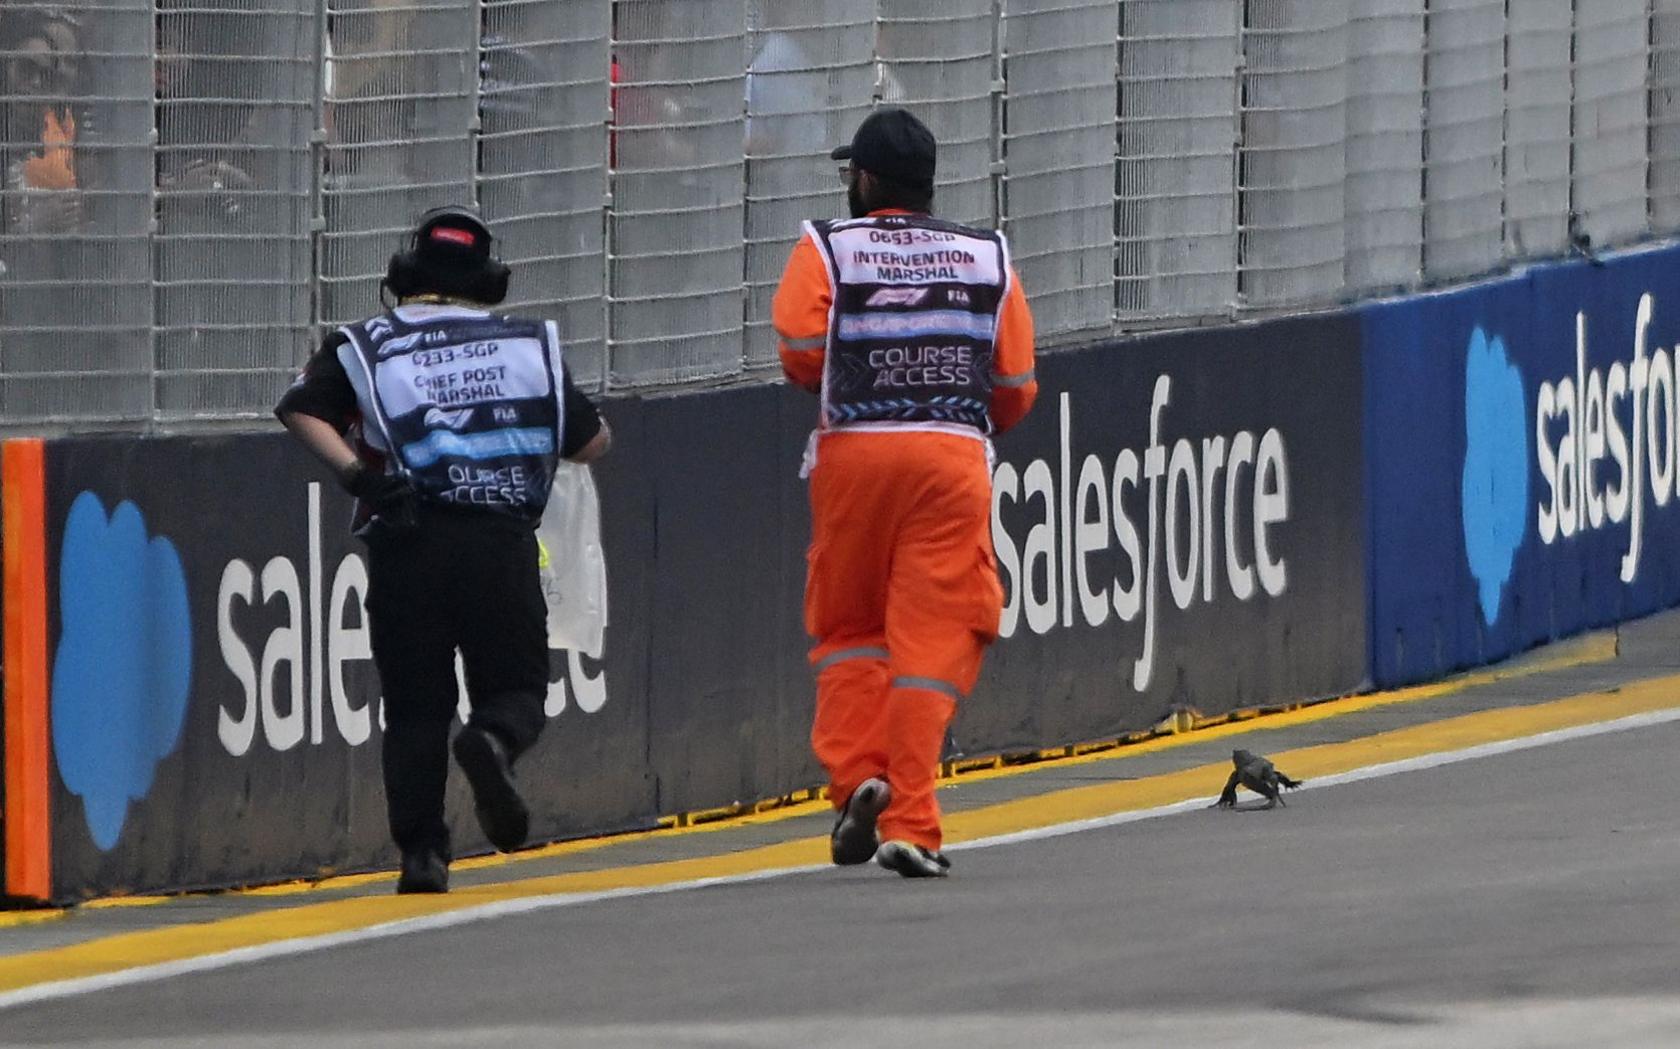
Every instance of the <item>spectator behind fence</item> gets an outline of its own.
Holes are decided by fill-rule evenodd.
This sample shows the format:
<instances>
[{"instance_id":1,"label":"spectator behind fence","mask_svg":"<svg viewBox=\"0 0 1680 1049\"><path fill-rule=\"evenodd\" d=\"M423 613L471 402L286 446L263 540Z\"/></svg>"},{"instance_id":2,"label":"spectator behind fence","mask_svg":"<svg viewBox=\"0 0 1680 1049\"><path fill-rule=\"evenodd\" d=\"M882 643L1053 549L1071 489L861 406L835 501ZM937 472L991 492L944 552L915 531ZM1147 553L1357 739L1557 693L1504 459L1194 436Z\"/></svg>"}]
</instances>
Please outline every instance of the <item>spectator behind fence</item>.
<instances>
[{"instance_id":1,"label":"spectator behind fence","mask_svg":"<svg viewBox=\"0 0 1680 1049\"><path fill-rule=\"evenodd\" d=\"M839 69L825 69L800 43L794 31L799 25L784 25L790 16L767 4L759 13L760 23L752 37L753 53L746 71L746 115L745 152L748 157L814 156L822 152L837 130L829 113L843 109L846 101L841 97ZM826 179L830 168L824 163L820 168Z\"/></svg>"},{"instance_id":2,"label":"spectator behind fence","mask_svg":"<svg viewBox=\"0 0 1680 1049\"><path fill-rule=\"evenodd\" d=\"M241 73L241 59L255 59L238 53L239 20L261 16L220 10L205 0L196 0L189 9L181 0L162 0L158 8L155 77L158 133L157 186L164 198L162 219L166 232L217 232L236 228L242 208L241 192L251 189L254 179L237 160L246 139L255 106L239 97L249 93L251 61Z\"/></svg>"},{"instance_id":3,"label":"spectator behind fence","mask_svg":"<svg viewBox=\"0 0 1680 1049\"><path fill-rule=\"evenodd\" d=\"M83 56L79 21L74 15L57 8L0 8L0 49L5 52L4 106L0 110L3 125L4 185L3 232L25 235L74 231L84 224L84 211L76 152L77 132L87 126L86 116L71 100L84 93L82 83Z\"/></svg>"}]
</instances>

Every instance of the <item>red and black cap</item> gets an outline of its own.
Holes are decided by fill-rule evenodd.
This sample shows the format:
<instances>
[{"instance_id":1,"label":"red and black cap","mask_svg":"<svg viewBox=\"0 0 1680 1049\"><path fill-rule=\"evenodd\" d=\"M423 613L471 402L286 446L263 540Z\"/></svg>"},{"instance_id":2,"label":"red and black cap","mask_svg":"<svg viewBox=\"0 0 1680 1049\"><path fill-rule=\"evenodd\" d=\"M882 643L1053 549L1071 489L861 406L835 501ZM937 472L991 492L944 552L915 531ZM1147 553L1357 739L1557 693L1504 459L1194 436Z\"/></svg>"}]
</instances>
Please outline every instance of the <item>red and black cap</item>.
<instances>
[{"instance_id":1,"label":"red and black cap","mask_svg":"<svg viewBox=\"0 0 1680 1049\"><path fill-rule=\"evenodd\" d=\"M471 261L489 260L492 253L493 236L484 220L472 209L464 206L452 205L430 210L421 217L414 231L414 250L425 255Z\"/></svg>"},{"instance_id":2,"label":"red and black cap","mask_svg":"<svg viewBox=\"0 0 1680 1049\"><path fill-rule=\"evenodd\" d=\"M432 209L419 218L410 235L408 248L391 256L383 286L400 299L426 293L465 298L481 304L498 304L506 297L512 270L495 256L493 236L486 222L473 208L456 204Z\"/></svg>"},{"instance_id":3,"label":"red and black cap","mask_svg":"<svg viewBox=\"0 0 1680 1049\"><path fill-rule=\"evenodd\" d=\"M883 107L872 112L858 127L850 145L838 147L831 152L831 159L850 161L857 168L908 187L933 191L937 148L932 132L908 110L898 107Z\"/></svg>"}]
</instances>

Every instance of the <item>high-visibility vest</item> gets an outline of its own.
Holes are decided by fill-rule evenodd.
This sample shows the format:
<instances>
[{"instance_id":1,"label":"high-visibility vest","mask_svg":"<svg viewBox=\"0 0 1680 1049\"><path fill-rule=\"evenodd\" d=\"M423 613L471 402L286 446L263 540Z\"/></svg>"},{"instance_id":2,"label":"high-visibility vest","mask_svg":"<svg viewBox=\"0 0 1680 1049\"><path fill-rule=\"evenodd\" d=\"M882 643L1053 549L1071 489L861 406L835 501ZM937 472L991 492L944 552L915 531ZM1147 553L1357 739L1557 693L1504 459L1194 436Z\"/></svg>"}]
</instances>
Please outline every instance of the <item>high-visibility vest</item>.
<instances>
[{"instance_id":1,"label":"high-visibility vest","mask_svg":"<svg viewBox=\"0 0 1680 1049\"><path fill-rule=\"evenodd\" d=\"M348 338L338 352L356 394L369 443L387 452L395 469L411 481L423 502L466 506L534 522L542 518L559 458L564 419L561 346L554 323L519 319L458 307L401 308L339 330Z\"/></svg>"},{"instance_id":2,"label":"high-visibility vest","mask_svg":"<svg viewBox=\"0 0 1680 1049\"><path fill-rule=\"evenodd\" d=\"M828 265L833 301L821 393L824 428L944 429L983 434L991 433L992 366L999 313L1007 290L1010 270L1007 245L1003 235L917 215L884 215L851 220L807 222L806 228Z\"/></svg>"}]
</instances>

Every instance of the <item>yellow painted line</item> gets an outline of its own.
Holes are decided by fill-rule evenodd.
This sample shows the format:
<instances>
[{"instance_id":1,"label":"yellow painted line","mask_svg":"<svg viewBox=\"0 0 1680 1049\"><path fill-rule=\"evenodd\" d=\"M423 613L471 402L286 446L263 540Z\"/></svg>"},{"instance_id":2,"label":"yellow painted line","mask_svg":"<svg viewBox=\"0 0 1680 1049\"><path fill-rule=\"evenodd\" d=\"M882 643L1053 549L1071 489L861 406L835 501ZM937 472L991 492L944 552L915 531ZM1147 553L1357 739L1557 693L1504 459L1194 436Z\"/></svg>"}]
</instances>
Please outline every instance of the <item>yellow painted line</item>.
<instances>
[{"instance_id":1,"label":"yellow painted line","mask_svg":"<svg viewBox=\"0 0 1680 1049\"><path fill-rule=\"evenodd\" d=\"M343 932L388 922L457 910L494 902L538 896L660 885L827 861L827 839L811 838L728 854L601 871L572 873L454 890L444 896L366 896L311 904L202 923L145 930L43 951L0 957L0 992L41 984L202 956L289 939Z\"/></svg>"},{"instance_id":2,"label":"yellow painted line","mask_svg":"<svg viewBox=\"0 0 1680 1049\"><path fill-rule=\"evenodd\" d=\"M761 813L751 813L726 819L680 827L660 827L548 844L508 854L497 853L455 860L450 864L453 871L514 867L532 861L546 860L646 840L654 836L663 839L674 836L710 832L771 822L830 809L826 801L796 803ZM332 875L312 880L302 880L230 890L229 895L265 897L281 897L348 889L397 880L395 871L383 871L346 875Z\"/></svg>"},{"instance_id":3,"label":"yellow painted line","mask_svg":"<svg viewBox=\"0 0 1680 1049\"><path fill-rule=\"evenodd\" d=\"M155 928L37 952L0 957L0 991L178 961L296 938L351 932L393 921L441 914L493 903L559 895L662 886L822 864L827 860L827 840L816 836L727 853L608 870L567 873L459 889L445 896L365 896L315 903L196 924ZM1340 742L1270 755L1292 775L1310 779L1392 761L1514 739L1656 711L1680 708L1679 675L1636 683L1618 691L1587 694L1526 707L1485 711ZM947 816L947 840L953 844L1210 796L1222 785L1230 765L1221 762L1159 776L1075 787Z\"/></svg>"},{"instance_id":4,"label":"yellow painted line","mask_svg":"<svg viewBox=\"0 0 1680 1049\"><path fill-rule=\"evenodd\" d=\"M66 917L73 913L73 908L41 908L37 909L0 911L0 928L34 924ZM88 901L79 906L84 909L95 910L151 906L167 902L175 897L159 895L105 897Z\"/></svg>"},{"instance_id":5,"label":"yellow painted line","mask_svg":"<svg viewBox=\"0 0 1680 1049\"><path fill-rule=\"evenodd\" d=\"M1258 712L1241 719L1136 741L1106 743L1099 749L1013 765L966 770L940 786L1025 774L1041 769L1116 760L1249 732L1286 728L1379 707L1428 700L1480 686L1615 659L1618 643L1614 631L1605 631L1548 646L1547 655L1519 659L1498 667L1469 672L1436 682L1394 690L1324 700L1281 711ZM711 833L773 823L833 810L826 799L821 797L720 819L550 844L512 854L494 854L457 860L451 866L456 871L488 869L572 855L659 836ZM304 879L228 891L230 895L265 898L323 894L395 882L394 870ZM83 903L83 907L126 906L163 902L171 896L112 897ZM4 926L6 912L0 912L0 928Z\"/></svg>"},{"instance_id":6,"label":"yellow painted line","mask_svg":"<svg viewBox=\"0 0 1680 1049\"><path fill-rule=\"evenodd\" d=\"M1309 780L1373 765L1458 750L1656 711L1680 708L1680 675L1643 681L1615 691L1590 693L1530 706L1488 710L1358 738L1266 755L1293 777ZM948 841L964 841L1160 806L1218 792L1231 770L1228 760L1142 779L1092 784L948 815L944 821Z\"/></svg>"},{"instance_id":7,"label":"yellow painted line","mask_svg":"<svg viewBox=\"0 0 1680 1049\"><path fill-rule=\"evenodd\" d=\"M1268 712L1178 733L1172 733L1094 751L963 773L960 779L970 782L1026 774L1041 768L1080 765L1142 755L1241 734L1294 727L1380 707L1417 702L1455 694L1471 688L1615 659L1619 643L1613 632L1606 632L1559 644L1557 653L1496 668L1469 672L1440 681L1398 689L1329 699L1275 712Z\"/></svg>"},{"instance_id":8,"label":"yellow painted line","mask_svg":"<svg viewBox=\"0 0 1680 1049\"><path fill-rule=\"evenodd\" d=\"M37 924L64 918L70 913L67 909L57 908L53 909L39 909L8 911L0 911L0 928L14 927Z\"/></svg>"},{"instance_id":9,"label":"yellow painted line","mask_svg":"<svg viewBox=\"0 0 1680 1049\"><path fill-rule=\"evenodd\" d=\"M165 903L178 897L163 895L131 895L106 897L88 901L80 906L91 910L132 908L153 906Z\"/></svg>"},{"instance_id":10,"label":"yellow painted line","mask_svg":"<svg viewBox=\"0 0 1680 1049\"><path fill-rule=\"evenodd\" d=\"M1498 667L1467 672L1440 681L1392 690L1327 699L1280 710L1246 711L1247 716L1181 733L1106 743L1094 750L1050 756L1035 761L963 770L956 778L966 783L1026 774L1051 765L1077 765L1126 758L1258 730L1281 729L1384 706L1423 701L1498 682L1613 660L1619 651L1615 631L1604 631L1547 646L1546 655L1521 657ZM480 869L556 857L608 847L655 834L662 836L716 832L772 823L832 811L825 793L810 800L786 803L703 822L681 822L644 831L557 843L513 854L494 854L455 861L453 869ZM395 880L395 872L382 872L243 890L264 895L285 895ZM946 777L941 788L954 785L953 777Z\"/></svg>"}]
</instances>

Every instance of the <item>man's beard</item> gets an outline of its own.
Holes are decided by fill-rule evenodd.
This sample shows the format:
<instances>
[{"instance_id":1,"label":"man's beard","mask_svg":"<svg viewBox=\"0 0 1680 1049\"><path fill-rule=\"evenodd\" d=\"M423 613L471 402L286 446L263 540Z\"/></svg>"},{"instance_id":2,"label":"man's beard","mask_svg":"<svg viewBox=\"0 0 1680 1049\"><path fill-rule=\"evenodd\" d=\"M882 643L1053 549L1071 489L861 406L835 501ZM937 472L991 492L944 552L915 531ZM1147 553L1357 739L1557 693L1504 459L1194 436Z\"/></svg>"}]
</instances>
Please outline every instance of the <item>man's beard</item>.
<instances>
[{"instance_id":1,"label":"man's beard","mask_svg":"<svg viewBox=\"0 0 1680 1049\"><path fill-rule=\"evenodd\" d=\"M851 218L861 218L867 216L870 210L860 188L860 179L855 175L847 187L847 200Z\"/></svg>"}]
</instances>

